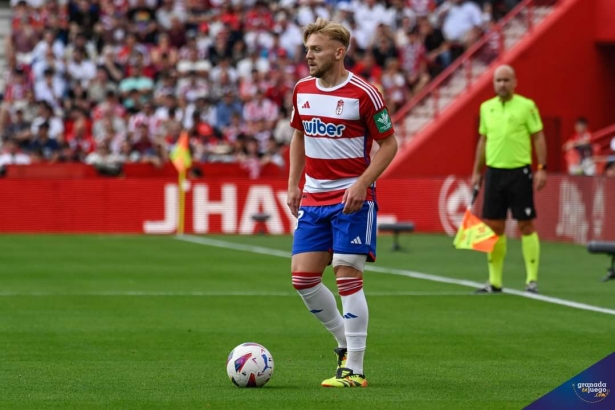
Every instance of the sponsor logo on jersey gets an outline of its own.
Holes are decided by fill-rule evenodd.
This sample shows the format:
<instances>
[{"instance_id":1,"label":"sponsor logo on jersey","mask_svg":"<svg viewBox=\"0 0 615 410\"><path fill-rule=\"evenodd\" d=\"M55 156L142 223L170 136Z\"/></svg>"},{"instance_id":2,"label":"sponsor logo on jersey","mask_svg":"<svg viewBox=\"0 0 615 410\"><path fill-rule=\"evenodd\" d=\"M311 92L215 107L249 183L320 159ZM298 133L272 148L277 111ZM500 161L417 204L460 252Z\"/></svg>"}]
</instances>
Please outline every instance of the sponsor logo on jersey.
<instances>
[{"instance_id":1,"label":"sponsor logo on jersey","mask_svg":"<svg viewBox=\"0 0 615 410\"><path fill-rule=\"evenodd\" d=\"M346 126L342 124L336 124L323 122L320 118L314 118L309 121L302 121L305 133L309 136L322 136L337 137L341 137Z\"/></svg>"},{"instance_id":2,"label":"sponsor logo on jersey","mask_svg":"<svg viewBox=\"0 0 615 410\"><path fill-rule=\"evenodd\" d=\"M392 123L390 117L386 108L384 108L384 109L374 115L374 120L376 123L379 132L382 133L387 131L392 128Z\"/></svg>"}]
</instances>

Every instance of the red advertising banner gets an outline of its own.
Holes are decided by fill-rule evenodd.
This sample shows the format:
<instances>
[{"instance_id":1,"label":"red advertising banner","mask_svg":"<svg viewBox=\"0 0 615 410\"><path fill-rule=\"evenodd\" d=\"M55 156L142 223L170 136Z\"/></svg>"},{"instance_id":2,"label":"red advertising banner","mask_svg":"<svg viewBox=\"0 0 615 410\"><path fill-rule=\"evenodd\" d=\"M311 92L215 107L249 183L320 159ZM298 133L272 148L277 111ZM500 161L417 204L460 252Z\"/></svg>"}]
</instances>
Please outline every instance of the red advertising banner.
<instances>
[{"instance_id":1,"label":"red advertising banner","mask_svg":"<svg viewBox=\"0 0 615 410\"><path fill-rule=\"evenodd\" d=\"M173 234L177 226L178 205L178 188L176 182L168 179L112 179L93 178L65 180L0 180L0 233L134 233ZM286 205L286 181L281 179L253 181L238 179L197 179L186 182L186 232L198 234L216 233L251 234L262 228L273 234L291 233L295 222ZM538 213L537 228L543 239L585 243L590 240L615 240L615 181L602 178L550 176L547 188L536 195ZM418 232L443 232L451 235L455 233L471 197L472 190L467 179L450 176L446 178L389 179L378 181L379 222L413 221ZM262 227L251 217L258 213L268 214L269 218ZM512 220L508 225L508 235L517 237L516 226ZM480 197L475 210L480 216Z\"/></svg>"}]
</instances>

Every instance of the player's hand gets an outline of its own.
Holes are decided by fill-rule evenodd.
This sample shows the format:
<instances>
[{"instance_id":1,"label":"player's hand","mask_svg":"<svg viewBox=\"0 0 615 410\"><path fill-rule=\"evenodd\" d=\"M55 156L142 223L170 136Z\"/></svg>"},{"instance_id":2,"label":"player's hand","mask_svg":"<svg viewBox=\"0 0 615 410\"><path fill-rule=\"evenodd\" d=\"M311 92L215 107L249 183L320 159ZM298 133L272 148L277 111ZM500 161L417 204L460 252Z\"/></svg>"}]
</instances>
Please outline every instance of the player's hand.
<instances>
[{"instance_id":1,"label":"player's hand","mask_svg":"<svg viewBox=\"0 0 615 410\"><path fill-rule=\"evenodd\" d=\"M547 180L546 171L544 170L537 170L534 176L535 189L538 191L542 190L546 185Z\"/></svg>"},{"instance_id":2,"label":"player's hand","mask_svg":"<svg viewBox=\"0 0 615 410\"><path fill-rule=\"evenodd\" d=\"M302 193L301 189L296 186L294 187L289 187L287 195L287 204L293 216L298 217L298 213L301 201Z\"/></svg>"},{"instance_id":3,"label":"player's hand","mask_svg":"<svg viewBox=\"0 0 615 410\"><path fill-rule=\"evenodd\" d=\"M481 173L475 173L472 175L471 182L471 186L474 187L480 188L481 183L482 181L482 177Z\"/></svg>"},{"instance_id":4,"label":"player's hand","mask_svg":"<svg viewBox=\"0 0 615 410\"><path fill-rule=\"evenodd\" d=\"M344 205L343 213L348 214L359 211L362 207L366 197L366 190L367 188L355 183L349 188L345 191L342 202Z\"/></svg>"}]
</instances>

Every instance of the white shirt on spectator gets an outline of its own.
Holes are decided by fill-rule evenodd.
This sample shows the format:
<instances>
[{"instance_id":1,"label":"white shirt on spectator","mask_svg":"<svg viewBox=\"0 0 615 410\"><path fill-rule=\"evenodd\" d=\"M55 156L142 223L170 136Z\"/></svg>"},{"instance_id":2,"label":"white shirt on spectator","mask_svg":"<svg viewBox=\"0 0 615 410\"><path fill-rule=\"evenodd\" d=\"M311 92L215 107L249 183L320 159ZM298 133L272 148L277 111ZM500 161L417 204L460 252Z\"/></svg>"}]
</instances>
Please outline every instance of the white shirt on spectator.
<instances>
[{"instance_id":1,"label":"white shirt on spectator","mask_svg":"<svg viewBox=\"0 0 615 410\"><path fill-rule=\"evenodd\" d=\"M214 83L219 82L222 71L226 71L228 78L231 83L236 84L238 80L238 75L237 70L230 65L226 67L222 67L219 65L212 69L210 76L210 81Z\"/></svg>"},{"instance_id":2,"label":"white shirt on spectator","mask_svg":"<svg viewBox=\"0 0 615 410\"><path fill-rule=\"evenodd\" d=\"M184 11L176 7L172 7L174 8L170 11L166 10L165 8L161 8L156 11L156 19L160 26L165 30L171 29L172 25L172 18L176 18L182 23L186 21L186 15Z\"/></svg>"},{"instance_id":3,"label":"white shirt on spectator","mask_svg":"<svg viewBox=\"0 0 615 410\"><path fill-rule=\"evenodd\" d=\"M65 83L64 75L66 68L64 64L61 60L58 59L53 62L53 67L51 67L47 60L40 60L35 62L32 67L32 73L35 81L43 80L44 76L44 72L47 68L53 68L55 72L55 77L56 77Z\"/></svg>"},{"instance_id":4,"label":"white shirt on spectator","mask_svg":"<svg viewBox=\"0 0 615 410\"><path fill-rule=\"evenodd\" d=\"M443 22L442 29L445 38L450 41L462 41L469 30L475 27L482 27L482 14L478 5L471 1L466 1L460 5L453 4L448 10Z\"/></svg>"},{"instance_id":5,"label":"white shirt on spectator","mask_svg":"<svg viewBox=\"0 0 615 410\"><path fill-rule=\"evenodd\" d=\"M31 158L26 154L19 152L15 154L6 153L0 154L0 166L11 165L29 165L31 162Z\"/></svg>"},{"instance_id":6,"label":"white shirt on spectator","mask_svg":"<svg viewBox=\"0 0 615 410\"><path fill-rule=\"evenodd\" d=\"M254 62L250 57L246 57L237 63L237 73L240 78L249 78L253 69L255 69L261 73L265 73L269 71L270 67L269 60L263 57L258 57Z\"/></svg>"},{"instance_id":7,"label":"white shirt on spectator","mask_svg":"<svg viewBox=\"0 0 615 410\"><path fill-rule=\"evenodd\" d=\"M45 80L37 81L34 88L34 94L37 101L43 100L49 102L55 109L60 108L62 99L64 95L65 86L65 82L56 76L54 76L50 86Z\"/></svg>"},{"instance_id":8,"label":"white shirt on spectator","mask_svg":"<svg viewBox=\"0 0 615 410\"><path fill-rule=\"evenodd\" d=\"M49 45L45 40L41 40L35 47L32 53L33 57L33 64L41 60L44 60L48 49ZM51 47L53 51L54 56L58 59L60 59L64 56L65 48L64 44L59 40L55 40Z\"/></svg>"},{"instance_id":9,"label":"white shirt on spectator","mask_svg":"<svg viewBox=\"0 0 615 410\"><path fill-rule=\"evenodd\" d=\"M295 54L299 46L303 45L301 29L296 25L294 23L290 22L285 30L279 30L280 38L280 44L289 54L292 58Z\"/></svg>"},{"instance_id":10,"label":"white shirt on spectator","mask_svg":"<svg viewBox=\"0 0 615 410\"><path fill-rule=\"evenodd\" d=\"M95 77L96 73L96 67L92 61L87 60L83 60L79 63L73 61L69 62L67 68L68 73L73 80L78 81L86 88L89 83L89 81Z\"/></svg>"},{"instance_id":11,"label":"white shirt on spectator","mask_svg":"<svg viewBox=\"0 0 615 410\"><path fill-rule=\"evenodd\" d=\"M367 48L370 44L376 31L376 27L381 23L386 24L387 15L385 7L381 4L377 3L371 8L364 4L359 4L355 10L355 20L357 24L357 28L354 33L358 46L363 49Z\"/></svg>"},{"instance_id":12,"label":"white shirt on spectator","mask_svg":"<svg viewBox=\"0 0 615 410\"><path fill-rule=\"evenodd\" d=\"M33 121L31 125L31 130L32 134L37 134L39 126L45 122L48 122L49 126L49 135L50 139L57 139L63 134L64 130L64 125L63 120L55 116L48 119L41 117L36 117Z\"/></svg>"},{"instance_id":13,"label":"white shirt on spectator","mask_svg":"<svg viewBox=\"0 0 615 410\"><path fill-rule=\"evenodd\" d=\"M318 6L313 10L308 5L304 5L299 8L297 15L297 21L301 27L305 26L316 21L319 16L328 20L330 18L328 10L324 7Z\"/></svg>"},{"instance_id":14,"label":"white shirt on spectator","mask_svg":"<svg viewBox=\"0 0 615 410\"><path fill-rule=\"evenodd\" d=\"M204 59L198 61L184 60L180 60L177 65L178 72L183 73L187 73L193 71L210 71L212 66L209 60Z\"/></svg>"}]
</instances>

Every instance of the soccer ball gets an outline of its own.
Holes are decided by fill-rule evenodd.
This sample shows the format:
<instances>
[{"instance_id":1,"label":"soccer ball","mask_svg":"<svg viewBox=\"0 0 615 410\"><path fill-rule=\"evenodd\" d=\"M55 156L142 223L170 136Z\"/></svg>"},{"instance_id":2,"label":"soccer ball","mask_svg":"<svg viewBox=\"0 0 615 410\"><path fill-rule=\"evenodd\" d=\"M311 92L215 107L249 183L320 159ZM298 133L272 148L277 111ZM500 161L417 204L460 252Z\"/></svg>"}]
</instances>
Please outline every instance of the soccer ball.
<instances>
[{"instance_id":1,"label":"soccer ball","mask_svg":"<svg viewBox=\"0 0 615 410\"><path fill-rule=\"evenodd\" d=\"M271 354L264 346L256 343L243 343L234 348L228 356L227 363L227 373L231 381L238 387L260 387L264 385L269 381L273 374L274 364Z\"/></svg>"}]
</instances>

